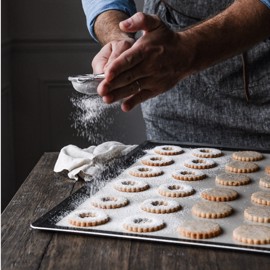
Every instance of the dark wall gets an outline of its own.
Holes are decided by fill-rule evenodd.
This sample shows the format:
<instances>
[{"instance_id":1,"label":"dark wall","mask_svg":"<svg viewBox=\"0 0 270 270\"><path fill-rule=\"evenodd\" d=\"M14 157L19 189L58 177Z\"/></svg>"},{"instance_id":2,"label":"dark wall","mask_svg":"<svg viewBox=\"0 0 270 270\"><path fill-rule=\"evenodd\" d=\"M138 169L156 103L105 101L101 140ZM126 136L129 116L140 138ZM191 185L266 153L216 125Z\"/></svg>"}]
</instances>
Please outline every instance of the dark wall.
<instances>
[{"instance_id":1,"label":"dark wall","mask_svg":"<svg viewBox=\"0 0 270 270\"><path fill-rule=\"evenodd\" d=\"M15 1L2 0L2 89L1 93L2 101L1 111L2 115L2 209L4 208L44 152L53 151L58 151L67 144L74 144L80 147L88 147L92 142L78 135L76 129L72 127L73 122L71 114L74 110L70 98L76 93L66 78L72 74L91 73L91 60L101 47L90 39L85 22L85 18L80 1L51 0L27 1L13 0ZM138 108L132 112L127 114L120 111L116 113L112 124L104 132L104 140L114 140L129 144L139 143L145 140L145 130L140 108Z\"/></svg>"}]
</instances>

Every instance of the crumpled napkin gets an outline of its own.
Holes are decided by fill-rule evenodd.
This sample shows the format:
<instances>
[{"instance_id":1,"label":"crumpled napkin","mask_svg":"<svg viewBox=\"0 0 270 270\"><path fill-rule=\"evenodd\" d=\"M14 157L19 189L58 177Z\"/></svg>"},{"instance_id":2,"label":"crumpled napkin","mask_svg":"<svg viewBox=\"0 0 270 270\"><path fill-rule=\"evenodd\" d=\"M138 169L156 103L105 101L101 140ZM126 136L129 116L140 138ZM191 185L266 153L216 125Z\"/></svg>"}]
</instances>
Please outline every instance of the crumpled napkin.
<instances>
[{"instance_id":1,"label":"crumpled napkin","mask_svg":"<svg viewBox=\"0 0 270 270\"><path fill-rule=\"evenodd\" d=\"M71 179L78 180L78 175L86 181L91 181L94 174L101 172L104 168L104 166L108 161L125 155L138 146L136 145L125 145L119 142L113 141L109 141L96 146L91 146L87 148L82 149L74 145L68 145L62 148L60 152L54 168L54 172L61 172L67 170L68 172L68 177Z\"/></svg>"}]
</instances>

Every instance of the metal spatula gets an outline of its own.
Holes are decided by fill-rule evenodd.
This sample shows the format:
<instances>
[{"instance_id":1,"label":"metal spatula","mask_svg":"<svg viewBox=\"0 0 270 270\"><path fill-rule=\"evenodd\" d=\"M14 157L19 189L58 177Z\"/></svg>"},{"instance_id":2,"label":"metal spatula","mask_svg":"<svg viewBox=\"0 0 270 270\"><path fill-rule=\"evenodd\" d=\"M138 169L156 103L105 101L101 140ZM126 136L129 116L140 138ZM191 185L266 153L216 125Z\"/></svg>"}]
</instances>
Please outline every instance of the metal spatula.
<instances>
[{"instance_id":1,"label":"metal spatula","mask_svg":"<svg viewBox=\"0 0 270 270\"><path fill-rule=\"evenodd\" d=\"M72 76L68 77L68 80L71 81L73 86L75 90L81 93L88 95L97 95L97 91L96 91L99 84L105 77L104 74L83 74L85 75L80 75Z\"/></svg>"}]
</instances>

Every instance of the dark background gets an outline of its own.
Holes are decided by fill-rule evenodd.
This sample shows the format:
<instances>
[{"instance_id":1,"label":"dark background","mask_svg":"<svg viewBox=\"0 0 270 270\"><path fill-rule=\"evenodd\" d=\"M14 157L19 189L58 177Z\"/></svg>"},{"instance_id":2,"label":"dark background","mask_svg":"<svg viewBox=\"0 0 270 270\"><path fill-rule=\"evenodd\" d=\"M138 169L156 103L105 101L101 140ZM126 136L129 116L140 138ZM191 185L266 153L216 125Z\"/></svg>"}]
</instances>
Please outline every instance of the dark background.
<instances>
[{"instance_id":1,"label":"dark background","mask_svg":"<svg viewBox=\"0 0 270 270\"><path fill-rule=\"evenodd\" d=\"M72 126L73 122L71 114L74 110L70 98L76 93L66 78L73 74L91 73L91 60L101 47L91 40L86 26L85 17L79 0L41 0L37 1L31 0L24 1L18 0L2 0L1 31L1 41L2 45L1 58L1 157L1 209L3 210L44 152L59 151L63 146L74 144L82 148L91 145L91 141L79 136ZM129 144L138 144L145 140L145 128L139 107L130 113L116 112L114 121L104 135L104 141L114 140ZM143 1L137 0L139 10Z\"/></svg>"}]
</instances>

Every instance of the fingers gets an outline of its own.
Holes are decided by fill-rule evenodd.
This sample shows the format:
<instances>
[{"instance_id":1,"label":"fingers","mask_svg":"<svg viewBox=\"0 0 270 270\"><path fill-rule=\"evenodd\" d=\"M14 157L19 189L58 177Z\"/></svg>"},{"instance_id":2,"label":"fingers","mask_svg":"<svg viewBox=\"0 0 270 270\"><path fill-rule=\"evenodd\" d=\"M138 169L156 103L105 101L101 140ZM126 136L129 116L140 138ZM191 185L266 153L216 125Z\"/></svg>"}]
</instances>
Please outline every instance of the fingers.
<instances>
[{"instance_id":1,"label":"fingers","mask_svg":"<svg viewBox=\"0 0 270 270\"><path fill-rule=\"evenodd\" d=\"M145 14L141 12L139 12L137 13L128 19L121 22L120 22L119 26L122 31L129 32L136 32L142 30L149 32L154 30L160 26L161 25L161 21L157 16L149 15Z\"/></svg>"}]
</instances>

